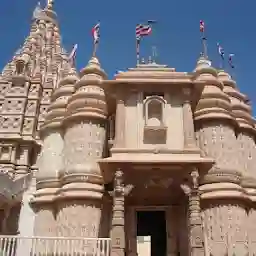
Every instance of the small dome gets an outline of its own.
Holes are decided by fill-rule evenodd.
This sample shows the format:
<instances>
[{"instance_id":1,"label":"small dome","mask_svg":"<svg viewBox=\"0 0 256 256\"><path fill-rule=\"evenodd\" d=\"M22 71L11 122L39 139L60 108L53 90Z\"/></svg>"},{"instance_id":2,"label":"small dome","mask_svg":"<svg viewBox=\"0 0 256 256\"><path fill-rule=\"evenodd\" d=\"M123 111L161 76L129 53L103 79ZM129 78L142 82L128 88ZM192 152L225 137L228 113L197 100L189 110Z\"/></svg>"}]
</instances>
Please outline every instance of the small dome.
<instances>
[{"instance_id":1,"label":"small dome","mask_svg":"<svg viewBox=\"0 0 256 256\"><path fill-rule=\"evenodd\" d=\"M196 107L195 112L195 120L207 119L220 118L233 119L231 115L231 106L229 97L223 91L223 83L218 80L218 73L216 69L212 67L210 61L204 58L205 57L200 57L197 64L195 71L194 70L195 76L195 81L199 81L204 83L204 87L201 93L200 98Z\"/></svg>"},{"instance_id":2,"label":"small dome","mask_svg":"<svg viewBox=\"0 0 256 256\"><path fill-rule=\"evenodd\" d=\"M83 68L80 72L81 78L82 80L86 80L87 79L86 75L90 75L94 74L95 75L99 75L100 80L101 79L105 79L107 76L104 70L101 68L99 60L95 57L92 57L85 68Z\"/></svg>"},{"instance_id":3,"label":"small dome","mask_svg":"<svg viewBox=\"0 0 256 256\"><path fill-rule=\"evenodd\" d=\"M252 112L251 106L247 103L247 97L238 90L236 83L229 74L222 70L220 70L218 74L218 79L222 82L224 87L223 90L229 97L230 98L232 113L238 123L240 127L249 128L251 129L253 127Z\"/></svg>"},{"instance_id":4,"label":"small dome","mask_svg":"<svg viewBox=\"0 0 256 256\"><path fill-rule=\"evenodd\" d=\"M207 59L203 56L200 56L197 62L196 67L194 71L195 72L199 71L203 69L211 68L211 61Z\"/></svg>"},{"instance_id":5,"label":"small dome","mask_svg":"<svg viewBox=\"0 0 256 256\"><path fill-rule=\"evenodd\" d=\"M69 68L69 72L67 72L67 75L63 77L60 81L58 85L58 88L53 92L52 97L52 102L49 107L46 115L44 124L41 128L41 132L45 130L49 127L56 127L60 126L66 114L66 111L68 100L72 95L74 92L74 85L78 80L77 72L74 68L70 68L70 65Z\"/></svg>"},{"instance_id":6,"label":"small dome","mask_svg":"<svg viewBox=\"0 0 256 256\"><path fill-rule=\"evenodd\" d=\"M81 79L75 84L75 92L70 99L68 105L68 117L74 116L72 117L79 116L88 116L97 118L101 118L105 119L107 115L107 106L105 96L105 92L101 85L102 85L102 80L106 79L106 74L101 67L99 62L97 58L93 57L89 62L87 66L81 70L80 75Z\"/></svg>"}]
</instances>

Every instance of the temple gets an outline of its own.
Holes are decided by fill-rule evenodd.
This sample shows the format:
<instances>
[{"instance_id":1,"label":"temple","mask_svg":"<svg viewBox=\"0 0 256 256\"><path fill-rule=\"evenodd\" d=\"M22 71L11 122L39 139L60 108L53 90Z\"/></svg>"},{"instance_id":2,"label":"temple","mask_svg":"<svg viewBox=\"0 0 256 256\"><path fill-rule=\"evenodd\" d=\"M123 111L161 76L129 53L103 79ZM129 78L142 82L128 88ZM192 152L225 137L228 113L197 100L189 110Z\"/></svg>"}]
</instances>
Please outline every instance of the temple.
<instances>
[{"instance_id":1,"label":"temple","mask_svg":"<svg viewBox=\"0 0 256 256\"><path fill-rule=\"evenodd\" d=\"M256 255L256 171L255 122L247 96L240 92L235 82L227 72L214 68L206 56L200 56L192 72L178 72L173 68L148 61L115 75L114 79L108 79L97 57L92 57L81 71L77 71L63 47L56 13L51 0L45 8L35 10L30 32L23 45L4 68L0 77L0 244L1 255L12 256L40 255L129 256L199 256Z\"/></svg>"}]
</instances>

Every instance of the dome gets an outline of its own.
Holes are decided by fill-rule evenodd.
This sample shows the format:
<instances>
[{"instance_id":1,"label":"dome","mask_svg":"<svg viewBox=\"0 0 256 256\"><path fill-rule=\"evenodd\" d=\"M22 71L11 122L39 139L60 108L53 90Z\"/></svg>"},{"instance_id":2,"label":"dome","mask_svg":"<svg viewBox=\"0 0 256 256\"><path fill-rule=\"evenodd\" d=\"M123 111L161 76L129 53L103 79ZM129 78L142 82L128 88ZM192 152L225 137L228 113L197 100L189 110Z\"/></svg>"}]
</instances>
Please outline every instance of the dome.
<instances>
[{"instance_id":1,"label":"dome","mask_svg":"<svg viewBox=\"0 0 256 256\"><path fill-rule=\"evenodd\" d=\"M246 95L242 94L238 89L236 83L231 77L229 74L222 70L218 72L218 80L222 82L224 87L223 90L229 97L230 98L232 113L238 123L240 127L252 129L253 128L252 109L248 102Z\"/></svg>"},{"instance_id":2,"label":"dome","mask_svg":"<svg viewBox=\"0 0 256 256\"><path fill-rule=\"evenodd\" d=\"M45 118L45 122L43 126L41 128L41 132L50 127L57 127L61 125L62 121L66 114L66 109L68 101L68 100L73 93L74 91L74 85L78 80L77 71L69 66L69 70L66 70L66 74L60 81L58 85L58 88L53 92L52 97L52 102L48 109L48 111Z\"/></svg>"},{"instance_id":3,"label":"dome","mask_svg":"<svg viewBox=\"0 0 256 256\"><path fill-rule=\"evenodd\" d=\"M100 64L97 58L93 57L89 62L87 66L81 70L80 75L81 79L75 83L75 92L69 100L67 109L68 113L68 119L72 117L84 116L88 116L92 118L99 118L106 119L107 115L107 107L104 90L101 85L102 85L102 80L106 79L106 74L102 68L101 70Z\"/></svg>"},{"instance_id":4,"label":"dome","mask_svg":"<svg viewBox=\"0 0 256 256\"><path fill-rule=\"evenodd\" d=\"M223 83L218 80L218 73L216 69L212 67L210 61L201 56L198 61L196 67L194 71L195 76L195 82L197 81L204 82L204 86L201 93L200 97L195 110L195 120L219 118L233 119L231 115L231 106L229 97L223 91Z\"/></svg>"}]
</instances>

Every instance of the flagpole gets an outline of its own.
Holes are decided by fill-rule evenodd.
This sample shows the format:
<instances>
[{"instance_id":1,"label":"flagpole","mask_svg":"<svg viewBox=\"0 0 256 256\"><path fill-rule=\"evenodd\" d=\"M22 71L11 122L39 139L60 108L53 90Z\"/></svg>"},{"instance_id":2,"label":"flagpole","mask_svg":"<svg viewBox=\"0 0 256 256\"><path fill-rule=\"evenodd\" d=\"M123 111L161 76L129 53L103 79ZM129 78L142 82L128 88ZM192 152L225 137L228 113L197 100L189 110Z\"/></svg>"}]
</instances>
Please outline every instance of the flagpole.
<instances>
[{"instance_id":1,"label":"flagpole","mask_svg":"<svg viewBox=\"0 0 256 256\"><path fill-rule=\"evenodd\" d=\"M95 44L94 42L93 48L93 52L92 57L96 57L96 53L98 44L97 41Z\"/></svg>"},{"instance_id":2,"label":"flagpole","mask_svg":"<svg viewBox=\"0 0 256 256\"><path fill-rule=\"evenodd\" d=\"M96 54L100 38L100 21L98 21L98 23L94 26L92 30L93 42L93 50L92 57L96 57Z\"/></svg>"},{"instance_id":3,"label":"flagpole","mask_svg":"<svg viewBox=\"0 0 256 256\"><path fill-rule=\"evenodd\" d=\"M152 59L152 63L156 63L156 44L154 42L155 31L154 27L155 27L154 25L158 22L155 20L148 20L147 24L148 22L148 25L152 26L151 27L151 31L152 29L151 34L152 32L151 38L152 36L153 40L150 40L153 42L151 48Z\"/></svg>"},{"instance_id":4,"label":"flagpole","mask_svg":"<svg viewBox=\"0 0 256 256\"><path fill-rule=\"evenodd\" d=\"M224 60L222 56L220 56L220 65L219 65L221 70L224 70L225 68L225 64Z\"/></svg>"},{"instance_id":5,"label":"flagpole","mask_svg":"<svg viewBox=\"0 0 256 256\"><path fill-rule=\"evenodd\" d=\"M233 63L233 59L232 59L234 55L235 54L229 54L228 59L229 57L228 61L230 69L230 74L232 79L235 80L235 71L234 73L235 67Z\"/></svg>"},{"instance_id":6,"label":"flagpole","mask_svg":"<svg viewBox=\"0 0 256 256\"><path fill-rule=\"evenodd\" d=\"M136 38L136 57L137 67L140 63L140 39Z\"/></svg>"},{"instance_id":7,"label":"flagpole","mask_svg":"<svg viewBox=\"0 0 256 256\"><path fill-rule=\"evenodd\" d=\"M203 52L203 56L207 59L208 59L207 48L207 40L205 32L205 24L203 20L200 20L200 28L201 36L202 44Z\"/></svg>"},{"instance_id":8,"label":"flagpole","mask_svg":"<svg viewBox=\"0 0 256 256\"><path fill-rule=\"evenodd\" d=\"M208 59L207 48L207 42L205 41L207 41L204 30L202 33L202 40L203 54L206 59Z\"/></svg>"}]
</instances>

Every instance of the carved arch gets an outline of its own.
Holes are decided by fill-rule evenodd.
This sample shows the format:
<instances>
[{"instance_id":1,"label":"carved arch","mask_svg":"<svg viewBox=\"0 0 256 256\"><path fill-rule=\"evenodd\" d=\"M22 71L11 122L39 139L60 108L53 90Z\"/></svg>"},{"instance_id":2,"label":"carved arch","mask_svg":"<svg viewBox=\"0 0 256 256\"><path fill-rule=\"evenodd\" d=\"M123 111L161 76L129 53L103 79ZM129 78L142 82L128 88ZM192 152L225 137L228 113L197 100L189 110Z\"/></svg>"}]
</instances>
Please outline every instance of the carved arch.
<instances>
[{"instance_id":1,"label":"carved arch","mask_svg":"<svg viewBox=\"0 0 256 256\"><path fill-rule=\"evenodd\" d=\"M154 95L156 96L151 96L146 98L144 102L144 111L145 125L148 126L164 126L164 112L166 101L161 97Z\"/></svg>"}]
</instances>

